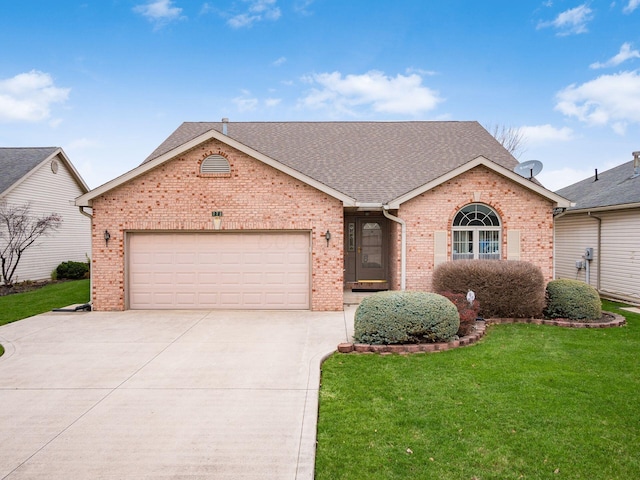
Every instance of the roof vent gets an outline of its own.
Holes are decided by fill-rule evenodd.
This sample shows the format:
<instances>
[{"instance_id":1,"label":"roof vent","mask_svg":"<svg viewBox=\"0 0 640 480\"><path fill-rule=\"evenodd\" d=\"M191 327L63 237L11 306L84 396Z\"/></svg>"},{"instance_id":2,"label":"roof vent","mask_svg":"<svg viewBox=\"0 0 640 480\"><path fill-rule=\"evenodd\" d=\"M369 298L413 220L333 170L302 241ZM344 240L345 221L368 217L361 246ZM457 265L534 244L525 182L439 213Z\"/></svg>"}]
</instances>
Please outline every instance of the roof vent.
<instances>
[{"instance_id":1,"label":"roof vent","mask_svg":"<svg viewBox=\"0 0 640 480\"><path fill-rule=\"evenodd\" d=\"M636 152L632 152L632 154L634 158L634 172L633 177L640 176L640 151L634 151Z\"/></svg>"},{"instance_id":2,"label":"roof vent","mask_svg":"<svg viewBox=\"0 0 640 480\"><path fill-rule=\"evenodd\" d=\"M225 117L226 118L222 118L222 133L225 135L227 135L228 131L228 127L229 119Z\"/></svg>"}]
</instances>

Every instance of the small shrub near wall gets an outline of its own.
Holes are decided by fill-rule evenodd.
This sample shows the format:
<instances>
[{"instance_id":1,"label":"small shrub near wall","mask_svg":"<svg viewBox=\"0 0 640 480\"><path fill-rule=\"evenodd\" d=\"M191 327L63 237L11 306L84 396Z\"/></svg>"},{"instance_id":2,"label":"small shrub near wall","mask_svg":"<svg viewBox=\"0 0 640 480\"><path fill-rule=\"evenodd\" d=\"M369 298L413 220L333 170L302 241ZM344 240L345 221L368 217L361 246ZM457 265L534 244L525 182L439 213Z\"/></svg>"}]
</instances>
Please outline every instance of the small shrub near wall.
<instances>
[{"instance_id":1,"label":"small shrub near wall","mask_svg":"<svg viewBox=\"0 0 640 480\"><path fill-rule=\"evenodd\" d=\"M460 293L444 292L439 293L450 300L456 307L458 311L460 319L460 323L457 335L461 337L468 335L473 332L476 321L479 315L480 307L478 300L473 300L471 303L467 300L466 295Z\"/></svg>"},{"instance_id":2,"label":"small shrub near wall","mask_svg":"<svg viewBox=\"0 0 640 480\"><path fill-rule=\"evenodd\" d=\"M602 315L601 304L601 299L596 289L584 282L576 280L566 279L557 279L549 282L546 288L547 304L544 313L548 318L565 318L571 320L591 321L600 319Z\"/></svg>"},{"instance_id":3,"label":"small shrub near wall","mask_svg":"<svg viewBox=\"0 0 640 480\"><path fill-rule=\"evenodd\" d=\"M55 272L55 279L61 280L62 279L69 279L73 280L87 278L89 271L89 264L87 263L72 261L62 262L56 269Z\"/></svg>"},{"instance_id":4,"label":"small shrub near wall","mask_svg":"<svg viewBox=\"0 0 640 480\"><path fill-rule=\"evenodd\" d=\"M356 312L354 322L354 339L356 343L375 344L433 343L440 342L447 342L454 338L459 328L459 317L456 307L446 298L438 294L425 292L390 291L377 293L362 300Z\"/></svg>"},{"instance_id":5,"label":"small shrub near wall","mask_svg":"<svg viewBox=\"0 0 640 480\"><path fill-rule=\"evenodd\" d=\"M540 268L528 262L505 260L457 260L441 264L435 269L433 277L433 289L437 292L448 292L464 294L472 290L480 304L480 315L486 318L498 317L507 318L530 318L541 317L545 304L545 280Z\"/></svg>"}]
</instances>

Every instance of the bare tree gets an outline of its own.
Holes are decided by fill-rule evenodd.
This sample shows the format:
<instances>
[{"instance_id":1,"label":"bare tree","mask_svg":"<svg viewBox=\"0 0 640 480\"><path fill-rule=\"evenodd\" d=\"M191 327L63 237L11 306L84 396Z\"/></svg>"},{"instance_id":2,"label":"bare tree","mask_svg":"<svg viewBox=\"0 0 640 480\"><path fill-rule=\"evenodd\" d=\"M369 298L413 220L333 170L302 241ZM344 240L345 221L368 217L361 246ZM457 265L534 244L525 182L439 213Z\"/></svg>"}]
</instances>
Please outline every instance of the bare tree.
<instances>
[{"instance_id":1,"label":"bare tree","mask_svg":"<svg viewBox=\"0 0 640 480\"><path fill-rule=\"evenodd\" d=\"M526 151L526 139L521 128L517 127L494 124L496 125L485 126L485 127L499 143L509 151L513 156L517 158Z\"/></svg>"},{"instance_id":2,"label":"bare tree","mask_svg":"<svg viewBox=\"0 0 640 480\"><path fill-rule=\"evenodd\" d=\"M2 280L5 286L12 286L16 269L26 249L33 245L35 241L43 235L48 234L59 227L62 222L61 216L54 213L39 218L31 215L29 205L11 206L0 200L0 256Z\"/></svg>"}]
</instances>

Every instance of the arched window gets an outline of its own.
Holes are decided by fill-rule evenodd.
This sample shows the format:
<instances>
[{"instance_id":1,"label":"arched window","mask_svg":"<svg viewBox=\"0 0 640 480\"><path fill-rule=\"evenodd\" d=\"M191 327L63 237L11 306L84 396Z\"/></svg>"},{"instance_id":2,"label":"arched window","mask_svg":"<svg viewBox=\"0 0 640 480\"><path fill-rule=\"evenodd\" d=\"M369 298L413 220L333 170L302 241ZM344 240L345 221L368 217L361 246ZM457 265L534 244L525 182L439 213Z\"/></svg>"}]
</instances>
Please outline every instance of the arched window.
<instances>
[{"instance_id":1,"label":"arched window","mask_svg":"<svg viewBox=\"0 0 640 480\"><path fill-rule=\"evenodd\" d=\"M220 155L211 155L204 159L201 164L200 169L200 174L230 174L230 165L227 159Z\"/></svg>"},{"instance_id":2,"label":"arched window","mask_svg":"<svg viewBox=\"0 0 640 480\"><path fill-rule=\"evenodd\" d=\"M496 212L486 205L474 203L461 208L454 218L452 227L453 237L452 256L453 260L466 259L501 259L501 222Z\"/></svg>"}]
</instances>

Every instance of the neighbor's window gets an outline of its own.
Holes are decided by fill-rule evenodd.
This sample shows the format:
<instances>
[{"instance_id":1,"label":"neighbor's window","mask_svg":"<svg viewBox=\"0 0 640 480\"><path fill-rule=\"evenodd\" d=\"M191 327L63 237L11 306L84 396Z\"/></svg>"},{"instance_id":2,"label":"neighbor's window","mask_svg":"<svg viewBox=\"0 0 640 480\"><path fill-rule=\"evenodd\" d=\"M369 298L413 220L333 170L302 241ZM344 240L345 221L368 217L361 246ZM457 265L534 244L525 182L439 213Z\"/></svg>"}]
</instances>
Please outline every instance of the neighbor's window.
<instances>
[{"instance_id":1,"label":"neighbor's window","mask_svg":"<svg viewBox=\"0 0 640 480\"><path fill-rule=\"evenodd\" d=\"M219 175L230 174L231 171L229 161L224 157L220 155L211 155L204 159L201 164L200 169L200 174L217 174Z\"/></svg>"},{"instance_id":2,"label":"neighbor's window","mask_svg":"<svg viewBox=\"0 0 640 480\"><path fill-rule=\"evenodd\" d=\"M452 230L453 235L452 256L453 260L468 259L500 259L501 233L501 224L497 213L489 207L483 204L470 204L459 210L454 219Z\"/></svg>"}]
</instances>

